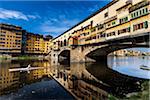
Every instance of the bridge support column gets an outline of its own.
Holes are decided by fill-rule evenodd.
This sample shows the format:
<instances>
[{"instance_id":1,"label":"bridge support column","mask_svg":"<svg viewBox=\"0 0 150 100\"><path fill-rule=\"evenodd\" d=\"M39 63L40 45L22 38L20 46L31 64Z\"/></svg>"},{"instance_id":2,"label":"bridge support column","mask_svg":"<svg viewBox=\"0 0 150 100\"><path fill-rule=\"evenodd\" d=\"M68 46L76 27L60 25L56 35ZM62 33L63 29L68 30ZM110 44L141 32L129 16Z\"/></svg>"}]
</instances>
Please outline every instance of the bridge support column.
<instances>
[{"instance_id":1,"label":"bridge support column","mask_svg":"<svg viewBox=\"0 0 150 100\"><path fill-rule=\"evenodd\" d=\"M59 65L58 59L58 55L57 51L52 51L51 54L51 65Z\"/></svg>"},{"instance_id":2,"label":"bridge support column","mask_svg":"<svg viewBox=\"0 0 150 100\"><path fill-rule=\"evenodd\" d=\"M88 57L86 57L83 51L82 47L78 47L76 48L71 50L70 53L70 62L94 62L94 60L93 60Z\"/></svg>"}]
</instances>

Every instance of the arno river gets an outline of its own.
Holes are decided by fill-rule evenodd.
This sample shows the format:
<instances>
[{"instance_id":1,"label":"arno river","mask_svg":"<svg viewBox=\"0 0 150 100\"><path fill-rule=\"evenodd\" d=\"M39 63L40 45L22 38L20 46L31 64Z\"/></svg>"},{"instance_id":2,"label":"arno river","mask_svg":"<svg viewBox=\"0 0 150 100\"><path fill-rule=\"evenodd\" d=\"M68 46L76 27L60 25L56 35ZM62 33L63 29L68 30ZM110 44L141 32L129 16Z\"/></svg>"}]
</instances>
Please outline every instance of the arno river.
<instances>
[{"instance_id":1,"label":"arno river","mask_svg":"<svg viewBox=\"0 0 150 100\"><path fill-rule=\"evenodd\" d=\"M150 71L146 70L140 69L140 66L143 65L149 66L150 57L109 57L107 63L73 63L69 65L65 65L53 66L46 60L0 60L0 100L48 100L52 99L65 100L79 99L88 100L88 99L93 100L109 100L107 99L113 100L117 99L148 100L149 98L149 87ZM28 64L31 64L32 67L43 67L43 68L32 70L27 72L23 71L9 72L9 68L22 68L27 67Z\"/></svg>"}]
</instances>

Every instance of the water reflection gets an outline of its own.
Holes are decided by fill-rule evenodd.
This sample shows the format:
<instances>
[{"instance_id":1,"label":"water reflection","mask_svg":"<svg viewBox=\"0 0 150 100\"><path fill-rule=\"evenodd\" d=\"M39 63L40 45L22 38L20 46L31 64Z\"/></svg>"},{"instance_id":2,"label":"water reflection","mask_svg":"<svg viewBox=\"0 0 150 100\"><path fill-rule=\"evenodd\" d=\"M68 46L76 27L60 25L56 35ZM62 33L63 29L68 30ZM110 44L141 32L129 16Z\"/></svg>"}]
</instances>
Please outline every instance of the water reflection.
<instances>
[{"instance_id":1,"label":"water reflection","mask_svg":"<svg viewBox=\"0 0 150 100\"><path fill-rule=\"evenodd\" d=\"M50 64L48 61L44 60L4 60L0 62L0 96L0 100L28 100L33 99L37 100L41 98L42 99L46 100L53 99L67 99L71 100L74 98L55 81L53 80L49 74L50 74ZM18 71L14 72L9 72L9 68L24 68L29 64L31 64L31 66L38 67L44 67L43 69L39 69L31 70L30 73L26 72L22 72Z\"/></svg>"},{"instance_id":2,"label":"water reflection","mask_svg":"<svg viewBox=\"0 0 150 100\"><path fill-rule=\"evenodd\" d=\"M20 68L25 67L30 63L33 61L24 62L26 61L16 61L6 60L2 60L4 61L0 63L0 95L4 94L9 93L16 90L26 84L30 84L34 82L35 81L39 81L37 80L41 78L45 75L48 75L49 71L46 69L40 70L42 69L32 70L28 75L27 72L9 72L9 69L12 68ZM49 66L49 65L48 61L47 64L45 61L45 63L38 61L38 64L35 60L35 62L31 64L34 66Z\"/></svg>"},{"instance_id":3,"label":"water reflection","mask_svg":"<svg viewBox=\"0 0 150 100\"><path fill-rule=\"evenodd\" d=\"M95 99L100 98L98 99L103 100L108 99L108 94L112 94L117 97L122 98L126 96L126 94L134 92L141 91L141 85L143 82L143 80L138 78L131 77L124 75L112 70L107 67L107 64L103 63L105 64L88 63L84 64L75 63L77 64L71 64L70 67L60 66L56 66L51 68L51 75L63 86L69 91L78 99L88 99L90 98Z\"/></svg>"},{"instance_id":4,"label":"water reflection","mask_svg":"<svg viewBox=\"0 0 150 100\"><path fill-rule=\"evenodd\" d=\"M128 68L123 66L125 66L131 65L125 61L127 61L131 58L125 58L124 60L122 59L114 58L113 60L109 60L108 67L106 63L73 63L69 65L62 65L52 66L50 62L51 61L41 60L26 60L28 61L20 60L7 60L1 61L0 66L0 95L4 98L8 99L8 97L15 96L16 96L15 99L11 99L11 100L15 100L19 95L19 99L24 100L29 99L29 98L23 98L25 97L29 97L33 99L41 97L45 99L54 99L58 98L75 99L71 96L73 95L76 99L92 99L107 100L111 94L119 98L123 98L128 94L130 93L142 91L142 87L141 85L146 79L131 77L135 75L128 75L128 73L124 74L119 74L121 73L117 72L121 70L116 70L113 68ZM44 67L44 69L38 69L30 71L30 73L24 72L9 72L8 69L11 68L23 68L27 67L28 64L31 64L31 66L38 67ZM137 67L132 66L136 69ZM67 90L68 92L64 91ZM62 87L59 86L61 85Z\"/></svg>"},{"instance_id":5,"label":"water reflection","mask_svg":"<svg viewBox=\"0 0 150 100\"><path fill-rule=\"evenodd\" d=\"M108 67L110 67L110 68L119 72L123 74L131 76L136 77L147 79L150 79L150 71L141 69L140 68L141 65L149 66L150 68L149 64L150 66L150 61L149 63L150 57L148 56L146 57L109 57L108 60Z\"/></svg>"}]
</instances>

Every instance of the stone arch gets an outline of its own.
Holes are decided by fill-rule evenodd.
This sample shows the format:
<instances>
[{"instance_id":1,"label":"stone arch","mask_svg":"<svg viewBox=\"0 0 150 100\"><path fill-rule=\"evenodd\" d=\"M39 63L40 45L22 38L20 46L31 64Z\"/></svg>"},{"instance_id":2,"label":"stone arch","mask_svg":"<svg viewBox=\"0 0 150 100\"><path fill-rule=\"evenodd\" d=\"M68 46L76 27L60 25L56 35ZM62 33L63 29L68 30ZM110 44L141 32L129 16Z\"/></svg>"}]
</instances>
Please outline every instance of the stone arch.
<instances>
[{"instance_id":1,"label":"stone arch","mask_svg":"<svg viewBox=\"0 0 150 100\"><path fill-rule=\"evenodd\" d=\"M65 63L67 64L71 63L70 62L70 49L69 49L65 48L67 49L62 49L58 54L58 62L60 63L64 63L63 61L67 61Z\"/></svg>"},{"instance_id":2,"label":"stone arch","mask_svg":"<svg viewBox=\"0 0 150 100\"><path fill-rule=\"evenodd\" d=\"M140 47L148 48L150 46L148 44L142 45L144 44L140 45L142 44L133 44L135 45L131 44L118 44L116 45L112 45L98 46L94 48L93 48L89 51L85 53L85 57L86 56L95 60L99 60L100 57L104 58L107 57L108 54L115 51L123 49L131 48Z\"/></svg>"},{"instance_id":3,"label":"stone arch","mask_svg":"<svg viewBox=\"0 0 150 100\"><path fill-rule=\"evenodd\" d=\"M98 60L100 59L98 58L102 58L101 61L104 58L106 60L108 54L114 51L115 51L128 48L141 47L149 47L149 34L144 35L135 37L121 38L122 39L107 41L105 44L101 44L90 46L86 49L84 51L85 56L86 56L93 59Z\"/></svg>"}]
</instances>

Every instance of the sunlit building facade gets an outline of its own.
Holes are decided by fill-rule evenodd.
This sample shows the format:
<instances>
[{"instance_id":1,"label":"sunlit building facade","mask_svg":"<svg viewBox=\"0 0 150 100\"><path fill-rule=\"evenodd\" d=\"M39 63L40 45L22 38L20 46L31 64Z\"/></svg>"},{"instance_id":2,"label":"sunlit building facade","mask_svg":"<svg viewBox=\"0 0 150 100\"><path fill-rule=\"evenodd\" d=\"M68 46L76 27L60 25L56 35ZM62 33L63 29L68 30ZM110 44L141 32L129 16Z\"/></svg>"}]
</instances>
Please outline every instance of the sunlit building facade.
<instances>
[{"instance_id":1,"label":"sunlit building facade","mask_svg":"<svg viewBox=\"0 0 150 100\"><path fill-rule=\"evenodd\" d=\"M127 37L129 36L140 35L140 33L146 33L150 32L150 27L149 29L150 23L150 13L149 15L150 9L150 1L148 0L114 0L99 10L95 13L90 16L73 27L57 37L53 40L54 44L54 46L53 47L58 49L60 47L64 46L68 46L79 45L77 46L87 45L95 43L98 43L110 40L117 38ZM77 40L77 42L73 42Z\"/></svg>"},{"instance_id":2,"label":"sunlit building facade","mask_svg":"<svg viewBox=\"0 0 150 100\"><path fill-rule=\"evenodd\" d=\"M28 54L48 54L49 50L50 46L49 48L51 40L47 38L42 35L31 33L27 33L26 36L26 44L25 53Z\"/></svg>"},{"instance_id":3,"label":"sunlit building facade","mask_svg":"<svg viewBox=\"0 0 150 100\"><path fill-rule=\"evenodd\" d=\"M10 73L9 70L10 65L11 61L10 60L0 63L0 66L3 66L1 67L0 68L0 92L1 90L0 95L7 93L8 90L13 91L18 88L19 88L20 82L19 81L20 77L19 76L20 72L16 72ZM12 64L11 67L12 68L20 67L20 65L18 64Z\"/></svg>"},{"instance_id":4,"label":"sunlit building facade","mask_svg":"<svg viewBox=\"0 0 150 100\"><path fill-rule=\"evenodd\" d=\"M21 27L13 25L7 24L5 24L1 23L0 26L0 53L6 53L17 54L21 53L22 43L22 37L23 31Z\"/></svg>"},{"instance_id":5,"label":"sunlit building facade","mask_svg":"<svg viewBox=\"0 0 150 100\"><path fill-rule=\"evenodd\" d=\"M50 50L50 46L51 38L47 37L45 37L42 35L31 33L27 32L27 31L22 29L22 27L8 24L5 24L1 23L0 26L0 54L9 54L13 55L24 54L48 54Z\"/></svg>"}]
</instances>

